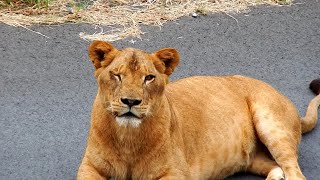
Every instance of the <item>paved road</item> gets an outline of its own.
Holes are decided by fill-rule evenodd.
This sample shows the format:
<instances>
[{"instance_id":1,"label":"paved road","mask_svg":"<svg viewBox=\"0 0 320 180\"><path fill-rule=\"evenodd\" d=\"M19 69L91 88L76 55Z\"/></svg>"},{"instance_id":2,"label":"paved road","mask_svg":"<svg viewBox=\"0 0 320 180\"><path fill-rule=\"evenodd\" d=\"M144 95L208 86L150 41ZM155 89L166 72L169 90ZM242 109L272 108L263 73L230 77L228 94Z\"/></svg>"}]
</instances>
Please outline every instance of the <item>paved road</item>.
<instances>
[{"instance_id":1,"label":"paved road","mask_svg":"<svg viewBox=\"0 0 320 180\"><path fill-rule=\"evenodd\" d=\"M74 179L79 164L84 151L89 123L91 107L97 89L93 74L94 70L85 52L89 42L84 41L77 36L79 32L94 32L93 25L69 25L46 27L33 27L33 29L47 35L50 39L45 38L22 28L14 28L0 23L0 161L0 180L33 179ZM143 40L131 45L128 38L114 43L119 48L132 46L152 52L161 47L175 47L181 52L181 64L172 76L173 80L192 75L220 75L241 74L257 78L268 82L285 94L295 103L301 114L305 113L307 104L313 95L308 89L308 84L312 79L320 77L320 3L316 0L303 0L290 7L272 7L264 6L255 8L250 12L232 15L235 19L223 13L198 18L186 17L176 22L169 23L160 29L156 27L144 27L146 34L142 36ZM320 161L320 128L316 129L303 137L300 150L301 169L309 180L319 179ZM260 179L264 178L250 175L241 174L228 178L229 180Z\"/></svg>"}]
</instances>

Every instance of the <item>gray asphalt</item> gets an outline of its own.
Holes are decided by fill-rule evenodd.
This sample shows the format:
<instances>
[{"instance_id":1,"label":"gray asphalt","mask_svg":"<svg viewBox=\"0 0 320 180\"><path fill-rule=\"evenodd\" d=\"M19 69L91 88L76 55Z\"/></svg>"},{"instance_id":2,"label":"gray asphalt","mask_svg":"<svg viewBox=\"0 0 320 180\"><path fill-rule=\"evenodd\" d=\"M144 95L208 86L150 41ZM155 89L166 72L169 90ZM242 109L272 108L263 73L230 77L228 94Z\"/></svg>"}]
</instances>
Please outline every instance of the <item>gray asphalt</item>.
<instances>
[{"instance_id":1,"label":"gray asphalt","mask_svg":"<svg viewBox=\"0 0 320 180\"><path fill-rule=\"evenodd\" d=\"M59 179L75 179L75 175L84 151L89 125L91 107L97 90L96 83L93 75L94 69L85 52L89 43L77 37L79 32L94 32L94 26L81 24L54 26L38 26L30 28L51 37L49 39L22 28L16 28L0 23L0 180L7 180L26 179L30 180ZM170 22L161 28L155 27L144 27L145 34L134 44L130 43L130 39L121 40L114 43L116 47L121 48L131 46L151 52L163 47L175 47L181 52L181 63L172 76L172 80L193 75L230 75L237 74L246 75L266 81L286 95L293 101L300 113L304 115L309 100L314 96L308 88L309 81L320 77L320 3L316 0L302 0L289 7L275 7L263 6L252 8L250 12L229 15L222 13L196 18L185 17L175 22ZM308 180L314 180L319 179L320 169L320 130L318 126L314 131L304 136L300 148L300 162L302 170ZM245 174L239 174L227 179L231 180L264 179L261 177Z\"/></svg>"}]
</instances>

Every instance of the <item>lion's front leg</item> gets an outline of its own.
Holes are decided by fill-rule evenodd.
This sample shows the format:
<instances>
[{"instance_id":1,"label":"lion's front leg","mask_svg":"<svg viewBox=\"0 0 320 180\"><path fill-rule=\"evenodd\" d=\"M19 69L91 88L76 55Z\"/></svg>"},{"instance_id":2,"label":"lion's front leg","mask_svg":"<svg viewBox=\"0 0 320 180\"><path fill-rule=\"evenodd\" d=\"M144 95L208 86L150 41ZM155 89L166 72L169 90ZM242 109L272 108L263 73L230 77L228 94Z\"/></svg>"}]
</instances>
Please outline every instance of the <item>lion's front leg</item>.
<instances>
[{"instance_id":1,"label":"lion's front leg","mask_svg":"<svg viewBox=\"0 0 320 180\"><path fill-rule=\"evenodd\" d=\"M78 171L77 178L77 180L106 180L109 178L106 178L99 174L99 173L88 160L86 156L84 156L84 157Z\"/></svg>"}]
</instances>

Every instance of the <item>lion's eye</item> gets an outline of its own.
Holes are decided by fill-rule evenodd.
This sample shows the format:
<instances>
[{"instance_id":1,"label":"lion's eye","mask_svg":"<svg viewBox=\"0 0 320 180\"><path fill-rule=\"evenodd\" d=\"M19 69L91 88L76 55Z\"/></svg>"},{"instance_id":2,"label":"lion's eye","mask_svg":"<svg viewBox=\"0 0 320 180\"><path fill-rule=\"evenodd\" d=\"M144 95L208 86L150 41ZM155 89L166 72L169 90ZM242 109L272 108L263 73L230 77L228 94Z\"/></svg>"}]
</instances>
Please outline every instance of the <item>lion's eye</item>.
<instances>
[{"instance_id":1,"label":"lion's eye","mask_svg":"<svg viewBox=\"0 0 320 180\"><path fill-rule=\"evenodd\" d=\"M119 81L121 81L121 76L118 74L113 74L114 77Z\"/></svg>"},{"instance_id":2,"label":"lion's eye","mask_svg":"<svg viewBox=\"0 0 320 180\"><path fill-rule=\"evenodd\" d=\"M145 78L145 82L150 82L154 80L155 78L155 76L153 75L147 75Z\"/></svg>"}]
</instances>

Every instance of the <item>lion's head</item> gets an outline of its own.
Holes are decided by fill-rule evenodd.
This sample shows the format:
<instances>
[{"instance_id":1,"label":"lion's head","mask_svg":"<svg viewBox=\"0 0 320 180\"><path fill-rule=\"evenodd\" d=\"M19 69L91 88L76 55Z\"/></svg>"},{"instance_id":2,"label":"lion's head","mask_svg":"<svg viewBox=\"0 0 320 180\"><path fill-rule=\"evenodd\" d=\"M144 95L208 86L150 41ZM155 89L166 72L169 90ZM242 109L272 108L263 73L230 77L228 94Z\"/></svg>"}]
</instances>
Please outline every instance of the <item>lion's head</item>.
<instances>
[{"instance_id":1,"label":"lion's head","mask_svg":"<svg viewBox=\"0 0 320 180\"><path fill-rule=\"evenodd\" d=\"M96 69L95 76L97 80L99 88L98 92L98 96L105 106L108 112L112 114L120 125L129 125L138 126L142 120L152 115L156 110L161 101L165 86L168 81L168 77L175 69L179 62L179 54L175 49L169 48L162 49L151 54L142 51L137 49L129 48L118 50L109 43L101 41L94 41L88 48L89 56Z\"/></svg>"}]
</instances>

